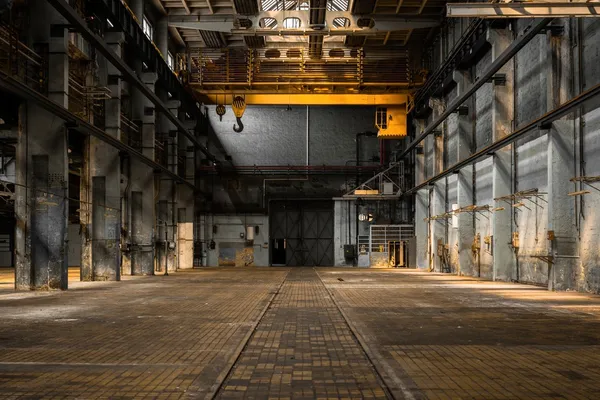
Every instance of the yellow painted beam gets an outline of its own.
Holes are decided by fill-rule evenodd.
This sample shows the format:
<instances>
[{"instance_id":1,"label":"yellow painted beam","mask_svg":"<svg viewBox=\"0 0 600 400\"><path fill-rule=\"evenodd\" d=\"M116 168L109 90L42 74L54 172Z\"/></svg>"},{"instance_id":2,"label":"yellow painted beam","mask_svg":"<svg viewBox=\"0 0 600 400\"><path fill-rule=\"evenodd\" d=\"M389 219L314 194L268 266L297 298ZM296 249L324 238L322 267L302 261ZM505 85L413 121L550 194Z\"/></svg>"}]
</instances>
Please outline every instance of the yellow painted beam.
<instances>
[{"instance_id":1,"label":"yellow painted beam","mask_svg":"<svg viewBox=\"0 0 600 400\"><path fill-rule=\"evenodd\" d=\"M367 105L375 105L379 106L394 105L404 105L407 101L407 94L396 93L398 94L245 94L246 105ZM241 93L227 94L203 93L200 95L207 104L221 104L230 105L234 96L239 95L245 96Z\"/></svg>"}]
</instances>

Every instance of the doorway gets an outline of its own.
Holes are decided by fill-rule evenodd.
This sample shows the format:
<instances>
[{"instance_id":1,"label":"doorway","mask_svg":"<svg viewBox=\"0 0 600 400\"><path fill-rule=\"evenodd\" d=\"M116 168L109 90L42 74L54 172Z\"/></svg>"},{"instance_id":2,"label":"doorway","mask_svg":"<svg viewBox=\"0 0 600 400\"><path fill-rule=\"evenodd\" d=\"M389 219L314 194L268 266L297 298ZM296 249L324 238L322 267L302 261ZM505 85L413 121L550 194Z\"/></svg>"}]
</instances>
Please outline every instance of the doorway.
<instances>
[{"instance_id":1,"label":"doorway","mask_svg":"<svg viewBox=\"0 0 600 400\"><path fill-rule=\"evenodd\" d=\"M271 265L281 265L279 261L285 260L284 264L288 266L332 266L334 257L333 235L334 225L334 212L333 201L287 201L285 202L276 202L271 205L270 220L271 256Z\"/></svg>"}]
</instances>

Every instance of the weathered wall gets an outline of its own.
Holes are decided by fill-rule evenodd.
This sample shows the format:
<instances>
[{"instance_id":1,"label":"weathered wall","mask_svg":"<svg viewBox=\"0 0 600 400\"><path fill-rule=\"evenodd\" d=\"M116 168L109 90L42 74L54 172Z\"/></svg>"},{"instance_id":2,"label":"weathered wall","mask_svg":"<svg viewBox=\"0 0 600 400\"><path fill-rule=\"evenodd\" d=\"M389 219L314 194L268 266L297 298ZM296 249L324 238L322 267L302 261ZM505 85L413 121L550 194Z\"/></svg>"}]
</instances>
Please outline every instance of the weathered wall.
<instances>
[{"instance_id":1,"label":"weathered wall","mask_svg":"<svg viewBox=\"0 0 600 400\"><path fill-rule=\"evenodd\" d=\"M451 270L476 275L480 272L483 278L513 279L541 285L553 284L556 289L600 292L600 251L597 245L600 237L596 228L600 222L600 192L586 185L571 183L570 178L578 176L600 176L600 162L597 155L600 150L600 99L585 103L580 118L577 110L549 126L532 130L503 156L511 178L499 179L493 155L474 165L472 196L474 205L490 205L491 212L476 214L471 228L463 226L458 230L450 219L444 240L449 246ZM593 19L558 19L551 24L564 27L562 32L555 30L538 34L508 64L510 73L509 82L514 78L514 90L510 89L510 97L501 97L494 84L484 84L465 104L474 110L468 117L473 127L472 144L466 155L490 145L494 139L507 133L495 133L494 115L514 115L514 120L508 122L514 130L532 121L583 91L600 83L600 22ZM442 233L438 222L419 222L420 218L449 211L458 201L459 178L452 174L434 187L446 185L444 207L440 207L437 196L426 196L426 188L416 197L417 231ZM501 221L520 237L516 258L503 254L505 270L495 272L493 248L485 243L485 238L494 235L494 221ZM440 127L444 140L443 168L451 167L466 154L460 133L465 127L457 114L452 114ZM461 265L466 260L459 256L458 245L464 228L480 236L481 250L470 272ZM437 41L432 62L437 66L449 51L463 27L451 24ZM511 203L494 202L494 183L511 186L510 193L533 189L538 189L539 197L518 198ZM423 168L426 178L435 175L435 162L439 162L432 134L424 142ZM425 240L418 240L419 268L430 267L429 250L436 247ZM481 75L494 59L491 48L469 70L474 78ZM520 20L513 24L509 36L522 34L532 20ZM461 91L457 85L440 100L447 105ZM568 196L569 191L590 190L585 196ZM549 240L548 231L555 231L555 239ZM514 107L508 110L502 107L514 101ZM425 125L432 121L434 110L428 118ZM554 262L549 264L547 256L554 256ZM500 206L505 210L492 210Z\"/></svg>"},{"instance_id":2,"label":"weathered wall","mask_svg":"<svg viewBox=\"0 0 600 400\"><path fill-rule=\"evenodd\" d=\"M215 106L209 106L209 117L212 128L225 149L232 157L235 165L306 165L307 157L307 133L309 165L344 165L348 162L354 163L356 158L355 149L355 135L360 132L374 131L375 107L359 106L292 106L290 110L283 106L248 106L242 119L244 126L243 132L235 133L232 128L236 120L230 106L226 106L227 111L220 122L215 110ZM378 140L364 137L361 141L361 159L369 160L379 156ZM219 149L212 147L215 152Z\"/></svg>"},{"instance_id":3,"label":"weathered wall","mask_svg":"<svg viewBox=\"0 0 600 400\"><path fill-rule=\"evenodd\" d=\"M244 126L243 132L237 133L232 129L236 121L230 106L226 106L227 111L221 122L215 111L215 106L209 106L208 147L214 154L229 155L234 166L356 166L356 133L374 130L375 107L369 106L294 106L290 108L282 106L248 106L242 119ZM353 171L346 174L310 176L296 175L282 180L282 176L207 177L204 181L205 189L212 193L213 208L242 212L265 210L268 198L303 197L319 197L328 198L339 196L354 187L356 179ZM379 166L380 151L378 138L362 136L359 140L360 165ZM263 180L266 178L279 178L279 181Z\"/></svg>"},{"instance_id":4,"label":"weathered wall","mask_svg":"<svg viewBox=\"0 0 600 400\"><path fill-rule=\"evenodd\" d=\"M576 272L573 277L573 283L578 290L600 292L600 251L598 245L600 241L600 232L597 228L600 224L600 192L590 187L582 187L592 193L581 197L578 202L579 215L578 224L580 231L580 251L581 261ZM600 101L597 99L586 104L582 111L581 129L583 134L579 144L582 151L579 169L581 175L600 176L600 127ZM579 77L582 90L588 89L600 83L600 20L594 18L581 21L581 35L582 41L581 62L583 67ZM598 184L593 184L596 188L600 188Z\"/></svg>"},{"instance_id":5,"label":"weathered wall","mask_svg":"<svg viewBox=\"0 0 600 400\"><path fill-rule=\"evenodd\" d=\"M208 215L204 220L205 225L200 228L200 240L206 244L214 239L216 246L214 250L207 250L208 260L207 266L217 266L227 264L227 260L231 260L235 261L235 254L238 253L238 266L240 266L239 258L245 251L244 262L251 261L254 266L269 266L268 233L269 229L267 216L261 215ZM255 234L253 243L249 245L246 241L246 226L259 227L259 234ZM213 233L213 226L216 226L217 233ZM221 263L219 257L220 254L226 256L221 258ZM244 238L239 236L244 233Z\"/></svg>"},{"instance_id":6,"label":"weathered wall","mask_svg":"<svg viewBox=\"0 0 600 400\"><path fill-rule=\"evenodd\" d=\"M81 245L80 224L68 224L68 238L69 242L68 261L68 267L77 267L81 266Z\"/></svg>"}]
</instances>

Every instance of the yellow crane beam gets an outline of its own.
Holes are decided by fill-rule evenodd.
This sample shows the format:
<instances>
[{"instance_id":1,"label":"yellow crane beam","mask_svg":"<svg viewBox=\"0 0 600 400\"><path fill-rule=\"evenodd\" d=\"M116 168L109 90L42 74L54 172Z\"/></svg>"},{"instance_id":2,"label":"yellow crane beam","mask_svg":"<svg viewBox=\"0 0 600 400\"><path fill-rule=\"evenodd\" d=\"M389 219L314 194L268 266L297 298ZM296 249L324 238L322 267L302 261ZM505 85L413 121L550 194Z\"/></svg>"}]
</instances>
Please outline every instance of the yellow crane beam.
<instances>
[{"instance_id":1,"label":"yellow crane beam","mask_svg":"<svg viewBox=\"0 0 600 400\"><path fill-rule=\"evenodd\" d=\"M353 105L376 106L399 106L407 103L409 95L401 93L381 94L310 94L303 93L293 94L244 94L242 91L237 93L200 93L200 96L206 104L217 104L230 105L234 97L238 95L244 96L247 105Z\"/></svg>"}]
</instances>

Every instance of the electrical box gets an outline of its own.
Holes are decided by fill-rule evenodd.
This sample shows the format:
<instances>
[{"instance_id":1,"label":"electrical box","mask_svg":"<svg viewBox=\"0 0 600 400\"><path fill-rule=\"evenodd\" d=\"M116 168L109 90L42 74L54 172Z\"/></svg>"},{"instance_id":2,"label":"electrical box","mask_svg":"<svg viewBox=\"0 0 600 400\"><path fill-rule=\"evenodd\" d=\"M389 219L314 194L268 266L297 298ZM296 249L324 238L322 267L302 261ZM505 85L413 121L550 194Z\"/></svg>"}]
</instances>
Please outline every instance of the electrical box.
<instances>
[{"instance_id":1,"label":"electrical box","mask_svg":"<svg viewBox=\"0 0 600 400\"><path fill-rule=\"evenodd\" d=\"M383 194L388 195L393 195L394 193L394 183L390 182L384 182L383 185Z\"/></svg>"},{"instance_id":2,"label":"electrical box","mask_svg":"<svg viewBox=\"0 0 600 400\"><path fill-rule=\"evenodd\" d=\"M486 251L491 254L492 254L493 248L492 243L493 245L493 235L487 235L489 236L485 236L483 241L486 246Z\"/></svg>"},{"instance_id":3,"label":"electrical box","mask_svg":"<svg viewBox=\"0 0 600 400\"><path fill-rule=\"evenodd\" d=\"M378 107L376 111L376 116L375 125L378 129L378 133L377 137L381 139L400 139L406 137L407 133L407 121L406 104L396 106Z\"/></svg>"},{"instance_id":4,"label":"electrical box","mask_svg":"<svg viewBox=\"0 0 600 400\"><path fill-rule=\"evenodd\" d=\"M343 248L344 248L344 258L346 262L352 262L355 258L355 246L346 244Z\"/></svg>"}]
</instances>

